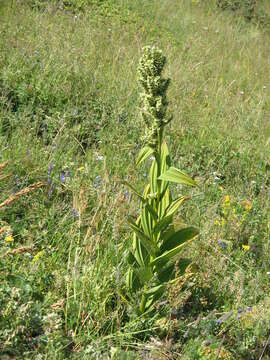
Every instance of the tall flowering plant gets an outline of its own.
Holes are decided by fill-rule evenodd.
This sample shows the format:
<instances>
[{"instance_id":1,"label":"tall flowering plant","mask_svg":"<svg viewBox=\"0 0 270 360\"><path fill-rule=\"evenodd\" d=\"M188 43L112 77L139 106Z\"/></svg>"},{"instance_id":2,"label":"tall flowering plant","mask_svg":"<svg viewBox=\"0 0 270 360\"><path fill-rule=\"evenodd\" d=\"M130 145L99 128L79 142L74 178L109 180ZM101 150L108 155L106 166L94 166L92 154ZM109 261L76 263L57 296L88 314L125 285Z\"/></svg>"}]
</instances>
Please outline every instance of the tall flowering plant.
<instances>
[{"instance_id":1,"label":"tall flowering plant","mask_svg":"<svg viewBox=\"0 0 270 360\"><path fill-rule=\"evenodd\" d=\"M168 105L166 94L170 80L162 78L162 72L165 65L166 59L160 50L155 47L145 47L138 68L138 79L142 89L141 96L142 107L141 112L146 128L145 145L140 152L137 159L137 166L150 157L152 158L152 164L149 173L149 182L141 195L131 184L126 183L140 200L140 214L136 221L129 217L129 224L133 232L133 246L127 257L129 268L126 278L126 282L130 302L139 298L138 312L142 314L153 309L155 303L164 293L169 283L173 283L177 276L182 276L190 262L185 259L181 259L180 255L183 248L198 235L198 230L193 227L178 228L173 221L176 214L188 197L181 195L172 200L168 184L171 182L196 187L196 182L183 172L171 166L169 151L164 136L165 126L173 119L167 116L167 109Z\"/></svg>"}]
</instances>

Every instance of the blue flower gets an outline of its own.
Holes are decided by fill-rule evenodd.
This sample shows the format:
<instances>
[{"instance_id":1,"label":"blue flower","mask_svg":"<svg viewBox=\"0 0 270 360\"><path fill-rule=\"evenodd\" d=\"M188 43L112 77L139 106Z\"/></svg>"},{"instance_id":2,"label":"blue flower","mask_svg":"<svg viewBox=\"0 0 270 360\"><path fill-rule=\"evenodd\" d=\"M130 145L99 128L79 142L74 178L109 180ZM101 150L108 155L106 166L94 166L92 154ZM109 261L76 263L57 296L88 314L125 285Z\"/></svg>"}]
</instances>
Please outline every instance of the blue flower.
<instances>
[{"instance_id":1,"label":"blue flower","mask_svg":"<svg viewBox=\"0 0 270 360\"><path fill-rule=\"evenodd\" d=\"M129 197L129 193L127 189L124 194L125 199L127 200Z\"/></svg>"}]
</instances>

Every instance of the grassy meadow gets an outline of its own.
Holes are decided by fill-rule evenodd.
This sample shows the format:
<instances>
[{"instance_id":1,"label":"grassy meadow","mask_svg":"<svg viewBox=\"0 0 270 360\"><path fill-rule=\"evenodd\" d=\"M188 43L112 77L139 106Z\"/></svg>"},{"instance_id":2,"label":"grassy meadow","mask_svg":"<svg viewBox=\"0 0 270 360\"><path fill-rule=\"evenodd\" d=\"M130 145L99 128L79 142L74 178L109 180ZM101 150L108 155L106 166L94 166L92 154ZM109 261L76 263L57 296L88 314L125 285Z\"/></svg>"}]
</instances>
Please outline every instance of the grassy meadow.
<instances>
[{"instance_id":1,"label":"grassy meadow","mask_svg":"<svg viewBox=\"0 0 270 360\"><path fill-rule=\"evenodd\" d=\"M0 359L251 359L270 359L270 181L270 91L270 29L232 12L219 10L211 1L189 0L73 0L69 2L33 0L1 0L0 5L0 212ZM185 275L170 287L151 316L137 316L122 296L127 269L126 254L132 243L126 216L138 216L138 200L121 181L126 180L142 190L147 180L149 161L139 168L134 165L141 146L144 126L140 116L139 87L137 80L137 67L144 45L157 45L167 58L165 75L172 80L168 90L169 112L174 116L166 132L173 164L193 177L200 186L194 189L173 185L174 194L182 193L191 197L178 215L182 223L197 227L200 235L184 251L194 264ZM266 0L264 12L270 11Z\"/></svg>"}]
</instances>

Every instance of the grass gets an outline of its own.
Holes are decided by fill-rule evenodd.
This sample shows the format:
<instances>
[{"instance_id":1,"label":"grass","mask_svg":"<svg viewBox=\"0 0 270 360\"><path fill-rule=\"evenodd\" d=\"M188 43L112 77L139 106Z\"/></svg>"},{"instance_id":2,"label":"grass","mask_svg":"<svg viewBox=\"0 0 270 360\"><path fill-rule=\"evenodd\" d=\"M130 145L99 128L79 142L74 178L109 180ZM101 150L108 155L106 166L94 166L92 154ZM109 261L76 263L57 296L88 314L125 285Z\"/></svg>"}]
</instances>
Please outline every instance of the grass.
<instances>
[{"instance_id":1,"label":"grass","mask_svg":"<svg viewBox=\"0 0 270 360\"><path fill-rule=\"evenodd\" d=\"M0 72L1 164L10 161L0 169L0 204L10 196L38 182L47 184L17 198L12 204L1 208L0 291L0 358L47 359L100 359L175 358L196 359L270 359L269 264L269 177L270 161L268 149L270 136L269 69L269 32L229 12L219 12L212 6L202 2L149 0L117 1L84 5L83 9L55 7L53 2L40 2L44 6L29 6L38 2L2 1L0 9ZM151 318L136 318L121 296L127 266L124 258L130 243L130 231L126 223L127 214L136 215L137 202L119 182L125 177L131 184L138 178L144 185L147 168L135 169L134 163L142 134L138 108L138 85L136 81L136 70L142 47L147 44L157 44L168 58L166 73L172 80L168 96L174 119L166 132L174 164L196 178L201 188L181 214L181 220L200 228L200 237L186 253L193 258L195 273L183 279L169 290L169 298L161 302L155 316Z\"/></svg>"}]
</instances>

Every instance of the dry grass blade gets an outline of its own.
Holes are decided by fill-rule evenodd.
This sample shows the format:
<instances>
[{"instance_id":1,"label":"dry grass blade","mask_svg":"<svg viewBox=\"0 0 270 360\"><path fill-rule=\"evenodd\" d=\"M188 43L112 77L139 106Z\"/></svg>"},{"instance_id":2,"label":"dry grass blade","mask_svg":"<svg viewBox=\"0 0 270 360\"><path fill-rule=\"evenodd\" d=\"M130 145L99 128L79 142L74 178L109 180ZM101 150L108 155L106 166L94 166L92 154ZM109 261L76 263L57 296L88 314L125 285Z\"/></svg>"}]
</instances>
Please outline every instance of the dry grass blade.
<instances>
[{"instance_id":1,"label":"dry grass blade","mask_svg":"<svg viewBox=\"0 0 270 360\"><path fill-rule=\"evenodd\" d=\"M35 247L27 246L22 246L24 247L20 247L18 248L12 249L6 252L4 256L11 255L15 255L25 253L27 253L25 252L29 253L33 252L34 248Z\"/></svg>"},{"instance_id":2,"label":"dry grass blade","mask_svg":"<svg viewBox=\"0 0 270 360\"><path fill-rule=\"evenodd\" d=\"M9 229L9 226L4 226L0 228L0 236L4 233Z\"/></svg>"},{"instance_id":3,"label":"dry grass blade","mask_svg":"<svg viewBox=\"0 0 270 360\"><path fill-rule=\"evenodd\" d=\"M0 176L0 181L4 180L8 178L13 174L10 173L5 175Z\"/></svg>"},{"instance_id":4,"label":"dry grass blade","mask_svg":"<svg viewBox=\"0 0 270 360\"><path fill-rule=\"evenodd\" d=\"M37 182L21 190L15 194L10 196L4 201L0 204L0 209L11 204L12 203L22 196L31 192L44 186L46 186L46 184L42 182Z\"/></svg>"},{"instance_id":5,"label":"dry grass blade","mask_svg":"<svg viewBox=\"0 0 270 360\"><path fill-rule=\"evenodd\" d=\"M4 169L9 163L9 161L5 161L5 162L0 164L0 171Z\"/></svg>"}]
</instances>

